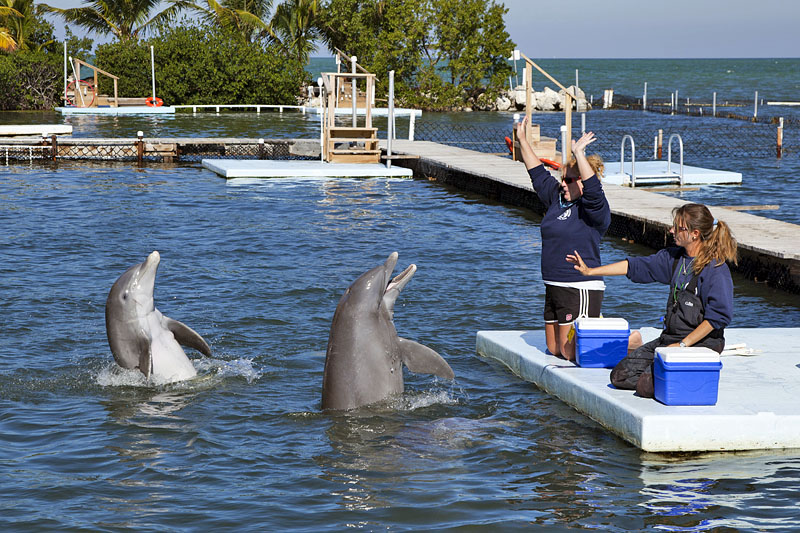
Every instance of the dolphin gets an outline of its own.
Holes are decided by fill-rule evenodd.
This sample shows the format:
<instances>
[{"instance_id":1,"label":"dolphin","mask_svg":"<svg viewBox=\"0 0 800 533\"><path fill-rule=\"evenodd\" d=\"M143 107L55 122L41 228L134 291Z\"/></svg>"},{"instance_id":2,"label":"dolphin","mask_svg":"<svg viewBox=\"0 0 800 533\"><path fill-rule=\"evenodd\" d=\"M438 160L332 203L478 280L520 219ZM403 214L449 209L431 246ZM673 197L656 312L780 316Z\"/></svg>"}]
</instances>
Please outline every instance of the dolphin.
<instances>
[{"instance_id":1,"label":"dolphin","mask_svg":"<svg viewBox=\"0 0 800 533\"><path fill-rule=\"evenodd\" d=\"M139 369L147 379L153 377L159 382L174 382L192 378L198 374L180 344L195 349L207 356L211 356L210 347L202 337L187 325L164 316L154 305L153 294L156 274L160 261L159 251L153 251L144 262L131 266L113 285L108 296L105 309L106 326L108 341L116 363L126 369Z\"/></svg>"},{"instance_id":2,"label":"dolphin","mask_svg":"<svg viewBox=\"0 0 800 533\"><path fill-rule=\"evenodd\" d=\"M332 321L325 361L322 392L322 409L348 410L379 401L404 391L403 364L412 372L433 374L448 379L454 379L454 373L448 364L437 352L421 344L398 336L393 322L394 304L401 291L416 272L416 265L412 264L392 280L391 276L398 259L398 252L393 252L384 263L363 274L351 284L339 301Z\"/></svg>"}]
</instances>

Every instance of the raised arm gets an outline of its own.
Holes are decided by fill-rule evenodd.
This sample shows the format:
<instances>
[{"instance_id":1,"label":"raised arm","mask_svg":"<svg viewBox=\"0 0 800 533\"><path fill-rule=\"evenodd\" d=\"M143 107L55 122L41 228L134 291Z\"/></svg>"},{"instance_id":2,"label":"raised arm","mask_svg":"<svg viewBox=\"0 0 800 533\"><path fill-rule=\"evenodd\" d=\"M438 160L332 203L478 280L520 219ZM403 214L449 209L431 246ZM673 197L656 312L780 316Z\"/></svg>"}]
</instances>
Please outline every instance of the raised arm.
<instances>
[{"instance_id":1,"label":"raised arm","mask_svg":"<svg viewBox=\"0 0 800 533\"><path fill-rule=\"evenodd\" d=\"M618 262L591 268L586 265L577 251L572 252L574 253L566 255L566 261L573 264L575 269L585 276L605 276L626 275L628 271L628 261L624 260Z\"/></svg>"},{"instance_id":2,"label":"raised arm","mask_svg":"<svg viewBox=\"0 0 800 533\"><path fill-rule=\"evenodd\" d=\"M536 155L528 141L529 127L527 115L522 121L516 124L516 135L520 148L520 153L527 170L531 169L542 164L542 163Z\"/></svg>"},{"instance_id":3,"label":"raised arm","mask_svg":"<svg viewBox=\"0 0 800 533\"><path fill-rule=\"evenodd\" d=\"M585 149L588 144L590 144L596 140L596 138L592 132L585 132L578 141L572 140L572 152L576 159L580 176L583 181L590 178L595 174L590 165L585 155Z\"/></svg>"}]
</instances>

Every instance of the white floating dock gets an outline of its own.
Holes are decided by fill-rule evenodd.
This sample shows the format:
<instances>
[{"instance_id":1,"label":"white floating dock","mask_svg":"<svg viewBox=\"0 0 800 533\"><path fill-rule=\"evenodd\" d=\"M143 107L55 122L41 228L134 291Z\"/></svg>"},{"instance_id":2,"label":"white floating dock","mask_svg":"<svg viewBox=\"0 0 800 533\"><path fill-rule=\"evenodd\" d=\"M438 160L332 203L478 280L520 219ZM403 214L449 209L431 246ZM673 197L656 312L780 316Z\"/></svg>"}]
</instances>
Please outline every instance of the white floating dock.
<instances>
[{"instance_id":1,"label":"white floating dock","mask_svg":"<svg viewBox=\"0 0 800 533\"><path fill-rule=\"evenodd\" d=\"M4 125L0 126L0 136L37 136L64 135L71 135L74 127L70 125L54 124L38 124L36 125Z\"/></svg>"},{"instance_id":2,"label":"white floating dock","mask_svg":"<svg viewBox=\"0 0 800 533\"><path fill-rule=\"evenodd\" d=\"M174 114L176 110L174 106L162 106L158 107L140 106L121 106L119 107L55 107L56 111L63 114L102 115L118 115L141 114Z\"/></svg>"},{"instance_id":3,"label":"white floating dock","mask_svg":"<svg viewBox=\"0 0 800 533\"><path fill-rule=\"evenodd\" d=\"M673 161L670 165L669 161L635 161L636 182L636 186L653 185L673 185L679 183L680 169L680 164ZM735 184L742 184L742 174L737 172L702 168L683 164L684 185ZM623 166L618 162L606 162L603 182L618 185L631 185L631 162L625 162Z\"/></svg>"},{"instance_id":4,"label":"white floating dock","mask_svg":"<svg viewBox=\"0 0 800 533\"><path fill-rule=\"evenodd\" d=\"M218 159L202 159L203 167L216 173L225 178L247 178L310 177L412 177L414 172L410 169L396 166L388 167L382 164L330 163L319 161L254 160Z\"/></svg>"},{"instance_id":5,"label":"white floating dock","mask_svg":"<svg viewBox=\"0 0 800 533\"><path fill-rule=\"evenodd\" d=\"M560 399L642 450L650 452L692 452L800 448L800 328L733 328L725 331L727 345L743 343L757 354L723 356L717 405L711 406L666 406L654 400L635 396L633 391L619 390L609 384L610 369L581 368L563 359L547 354L544 331L483 331L477 333L477 351L479 355L502 362L514 373ZM642 328L641 332L645 342L656 337L661 331L652 328Z\"/></svg>"}]
</instances>

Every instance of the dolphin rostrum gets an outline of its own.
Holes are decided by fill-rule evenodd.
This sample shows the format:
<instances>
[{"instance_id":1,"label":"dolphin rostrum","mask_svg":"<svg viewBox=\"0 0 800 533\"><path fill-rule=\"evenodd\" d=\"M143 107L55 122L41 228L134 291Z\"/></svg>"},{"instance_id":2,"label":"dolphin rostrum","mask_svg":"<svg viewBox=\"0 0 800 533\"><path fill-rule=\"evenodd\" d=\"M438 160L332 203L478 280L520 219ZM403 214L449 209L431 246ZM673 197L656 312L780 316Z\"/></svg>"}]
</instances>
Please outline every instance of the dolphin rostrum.
<instances>
[{"instance_id":1,"label":"dolphin rostrum","mask_svg":"<svg viewBox=\"0 0 800 533\"><path fill-rule=\"evenodd\" d=\"M417 267L412 264L392 280L391 276L398 259L398 252L393 252L384 263L361 275L345 292L338 303L331 326L324 370L322 393L322 409L348 410L379 401L404 391L403 363L413 372L434 374L440 377L454 379L454 373L446 361L432 349L421 344L398 336L393 321L394 305L399 294L415 273Z\"/></svg>"},{"instance_id":2,"label":"dolphin rostrum","mask_svg":"<svg viewBox=\"0 0 800 533\"><path fill-rule=\"evenodd\" d=\"M195 377L197 372L180 345L193 348L207 356L211 356L211 351L205 340L191 328L180 322L164 316L154 305L153 294L156 274L160 261L159 251L153 251L144 262L131 266L113 285L108 296L105 310L107 337L114 358L118 365L126 369L139 369L147 379L153 377L160 382L173 382Z\"/></svg>"}]
</instances>

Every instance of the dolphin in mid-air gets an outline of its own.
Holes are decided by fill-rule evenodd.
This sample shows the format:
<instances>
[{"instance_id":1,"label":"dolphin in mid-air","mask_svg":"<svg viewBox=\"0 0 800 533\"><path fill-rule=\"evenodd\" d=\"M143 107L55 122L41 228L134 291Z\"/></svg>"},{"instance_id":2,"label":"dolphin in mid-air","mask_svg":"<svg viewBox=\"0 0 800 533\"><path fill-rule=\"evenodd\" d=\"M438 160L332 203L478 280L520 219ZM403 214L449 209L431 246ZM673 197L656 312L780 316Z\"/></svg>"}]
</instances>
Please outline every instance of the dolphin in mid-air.
<instances>
[{"instance_id":1,"label":"dolphin in mid-air","mask_svg":"<svg viewBox=\"0 0 800 533\"><path fill-rule=\"evenodd\" d=\"M144 262L132 266L114 283L108 295L105 310L107 336L112 353L117 364L126 369L139 369L148 380L152 377L161 382L176 382L197 376L196 370L180 345L193 348L207 356L211 356L210 347L202 337L187 325L167 317L155 308L153 294L157 269L160 262L159 251L153 251Z\"/></svg>"},{"instance_id":2,"label":"dolphin in mid-air","mask_svg":"<svg viewBox=\"0 0 800 533\"><path fill-rule=\"evenodd\" d=\"M454 379L454 373L448 364L437 352L421 344L398 336L393 322L394 304L401 291L416 272L416 266L412 264L396 277L390 278L398 260L398 252L393 252L384 263L361 275L345 292L338 303L331 326L325 362L322 392L322 409L348 410L373 403L404 391L403 364L412 372L433 374L448 379Z\"/></svg>"}]
</instances>

